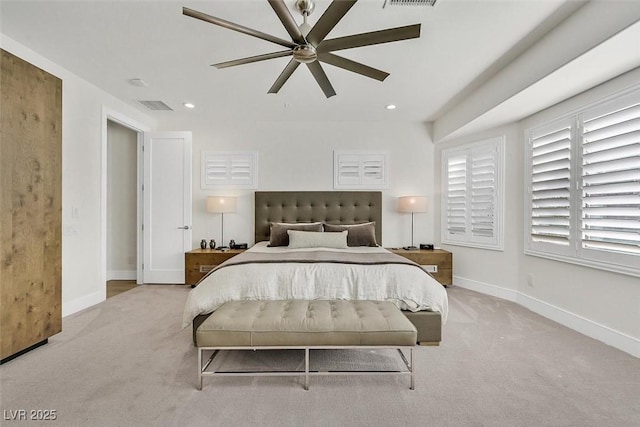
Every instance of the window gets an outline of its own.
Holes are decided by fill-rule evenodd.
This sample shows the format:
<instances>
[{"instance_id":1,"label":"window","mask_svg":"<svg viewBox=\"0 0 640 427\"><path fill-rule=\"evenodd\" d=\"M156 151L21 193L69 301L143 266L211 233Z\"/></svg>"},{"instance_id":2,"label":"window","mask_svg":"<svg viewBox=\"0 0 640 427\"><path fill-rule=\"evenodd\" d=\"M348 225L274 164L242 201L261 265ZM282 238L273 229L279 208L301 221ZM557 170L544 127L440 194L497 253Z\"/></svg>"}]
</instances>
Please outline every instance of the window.
<instances>
[{"instance_id":1,"label":"window","mask_svg":"<svg viewBox=\"0 0 640 427\"><path fill-rule=\"evenodd\" d=\"M201 157L201 189L230 188L242 188L253 189L257 188L257 153L253 152L225 152L203 151Z\"/></svg>"},{"instance_id":2,"label":"window","mask_svg":"<svg viewBox=\"0 0 640 427\"><path fill-rule=\"evenodd\" d=\"M452 244L498 250L503 250L503 233L502 229L503 205L504 143L503 136L458 147L442 150L443 173L442 182L444 187L442 205L442 242Z\"/></svg>"},{"instance_id":3,"label":"window","mask_svg":"<svg viewBox=\"0 0 640 427\"><path fill-rule=\"evenodd\" d=\"M589 107L569 116L527 131L528 151L528 189L530 194L525 211L529 227L525 251L527 253L629 274L640 276L640 90Z\"/></svg>"},{"instance_id":4,"label":"window","mask_svg":"<svg viewBox=\"0 0 640 427\"><path fill-rule=\"evenodd\" d=\"M381 189L387 187L387 168L386 153L382 152L334 151L334 189Z\"/></svg>"}]
</instances>

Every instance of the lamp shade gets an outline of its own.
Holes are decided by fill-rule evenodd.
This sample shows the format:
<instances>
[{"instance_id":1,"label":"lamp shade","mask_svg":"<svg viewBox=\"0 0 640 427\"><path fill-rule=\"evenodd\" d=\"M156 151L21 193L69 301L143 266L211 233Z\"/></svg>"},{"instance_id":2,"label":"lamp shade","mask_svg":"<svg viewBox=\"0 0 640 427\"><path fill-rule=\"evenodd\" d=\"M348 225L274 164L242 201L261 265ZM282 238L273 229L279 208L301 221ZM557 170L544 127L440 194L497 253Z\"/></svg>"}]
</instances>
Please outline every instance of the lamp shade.
<instances>
[{"instance_id":1,"label":"lamp shade","mask_svg":"<svg viewBox=\"0 0 640 427\"><path fill-rule=\"evenodd\" d=\"M209 196L207 199L207 203L206 208L208 213L230 213L236 211L236 197L220 196Z\"/></svg>"},{"instance_id":2,"label":"lamp shade","mask_svg":"<svg viewBox=\"0 0 640 427\"><path fill-rule=\"evenodd\" d=\"M423 196L404 196L398 198L398 204L397 211L401 213L423 213L427 212L427 198Z\"/></svg>"}]
</instances>

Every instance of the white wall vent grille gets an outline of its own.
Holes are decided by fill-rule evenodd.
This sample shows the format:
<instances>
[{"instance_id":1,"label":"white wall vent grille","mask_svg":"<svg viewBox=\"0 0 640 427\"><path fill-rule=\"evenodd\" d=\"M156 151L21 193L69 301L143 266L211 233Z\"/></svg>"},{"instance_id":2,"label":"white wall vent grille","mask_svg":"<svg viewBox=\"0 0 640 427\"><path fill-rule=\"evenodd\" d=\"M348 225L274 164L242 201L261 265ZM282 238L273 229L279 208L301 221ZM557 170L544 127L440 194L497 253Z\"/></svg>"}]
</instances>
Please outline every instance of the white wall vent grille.
<instances>
[{"instance_id":1,"label":"white wall vent grille","mask_svg":"<svg viewBox=\"0 0 640 427\"><path fill-rule=\"evenodd\" d=\"M173 109L167 105L167 104L162 101L156 100L138 100L140 101L137 101L150 110L155 111L173 111Z\"/></svg>"},{"instance_id":2,"label":"white wall vent grille","mask_svg":"<svg viewBox=\"0 0 640 427\"><path fill-rule=\"evenodd\" d=\"M437 0L385 0L383 7L390 6L434 6Z\"/></svg>"}]
</instances>

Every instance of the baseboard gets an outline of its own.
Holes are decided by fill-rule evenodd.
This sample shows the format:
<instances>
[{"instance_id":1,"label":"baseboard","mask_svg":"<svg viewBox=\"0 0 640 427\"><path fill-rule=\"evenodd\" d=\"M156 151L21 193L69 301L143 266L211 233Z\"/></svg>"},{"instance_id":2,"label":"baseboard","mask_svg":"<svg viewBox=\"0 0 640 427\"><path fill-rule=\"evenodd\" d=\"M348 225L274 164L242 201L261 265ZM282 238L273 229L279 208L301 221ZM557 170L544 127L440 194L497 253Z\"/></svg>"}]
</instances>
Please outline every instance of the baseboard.
<instances>
[{"instance_id":1,"label":"baseboard","mask_svg":"<svg viewBox=\"0 0 640 427\"><path fill-rule=\"evenodd\" d=\"M498 286L461 277L454 275L454 285L488 295L514 302L540 315L589 337L609 345L640 359L640 340L558 307L515 290L503 288Z\"/></svg>"},{"instance_id":2,"label":"baseboard","mask_svg":"<svg viewBox=\"0 0 640 427\"><path fill-rule=\"evenodd\" d=\"M621 350L634 356L640 359L640 340L583 317L522 293L519 293L517 303L540 315L556 322L562 325Z\"/></svg>"},{"instance_id":3,"label":"baseboard","mask_svg":"<svg viewBox=\"0 0 640 427\"><path fill-rule=\"evenodd\" d=\"M62 316L65 317L75 313L99 303L106 299L106 286L105 289L101 290L77 299L67 302L63 301L62 308Z\"/></svg>"},{"instance_id":4,"label":"baseboard","mask_svg":"<svg viewBox=\"0 0 640 427\"><path fill-rule=\"evenodd\" d=\"M107 272L107 280L136 280L137 278L137 272L135 271L124 271L114 270L110 270L108 271Z\"/></svg>"},{"instance_id":5,"label":"baseboard","mask_svg":"<svg viewBox=\"0 0 640 427\"><path fill-rule=\"evenodd\" d=\"M482 282L458 276L454 276L453 281L454 285L464 288L510 301L517 302L518 291L513 290Z\"/></svg>"}]
</instances>

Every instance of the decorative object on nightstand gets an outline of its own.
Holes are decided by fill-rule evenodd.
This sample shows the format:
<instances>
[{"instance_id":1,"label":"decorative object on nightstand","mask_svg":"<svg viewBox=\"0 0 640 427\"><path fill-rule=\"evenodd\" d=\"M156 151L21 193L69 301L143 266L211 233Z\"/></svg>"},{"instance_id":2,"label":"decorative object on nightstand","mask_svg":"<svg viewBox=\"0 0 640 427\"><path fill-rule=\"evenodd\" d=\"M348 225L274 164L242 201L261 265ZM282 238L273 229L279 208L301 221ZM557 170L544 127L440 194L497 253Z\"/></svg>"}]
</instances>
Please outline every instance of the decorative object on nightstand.
<instances>
[{"instance_id":1,"label":"decorative object on nightstand","mask_svg":"<svg viewBox=\"0 0 640 427\"><path fill-rule=\"evenodd\" d=\"M212 250L216 248L216 241L213 239L211 239L209 243L209 248L212 249ZM201 249L206 249L206 244L204 248Z\"/></svg>"},{"instance_id":2,"label":"decorative object on nightstand","mask_svg":"<svg viewBox=\"0 0 640 427\"><path fill-rule=\"evenodd\" d=\"M202 249L206 249L207 247L207 241L204 239L202 239L200 243L200 248Z\"/></svg>"},{"instance_id":3,"label":"decorative object on nightstand","mask_svg":"<svg viewBox=\"0 0 640 427\"><path fill-rule=\"evenodd\" d=\"M221 213L221 245L224 245L224 213L232 213L236 211L236 197L220 196L209 196L207 199L207 203L206 207L208 213ZM221 246L216 249L226 249L226 246Z\"/></svg>"},{"instance_id":4,"label":"decorative object on nightstand","mask_svg":"<svg viewBox=\"0 0 640 427\"><path fill-rule=\"evenodd\" d=\"M423 196L404 196L398 198L398 204L397 211L401 213L411 213L411 246L405 247L402 249L411 250L415 250L419 249L414 245L414 213L427 213L427 198Z\"/></svg>"}]
</instances>

